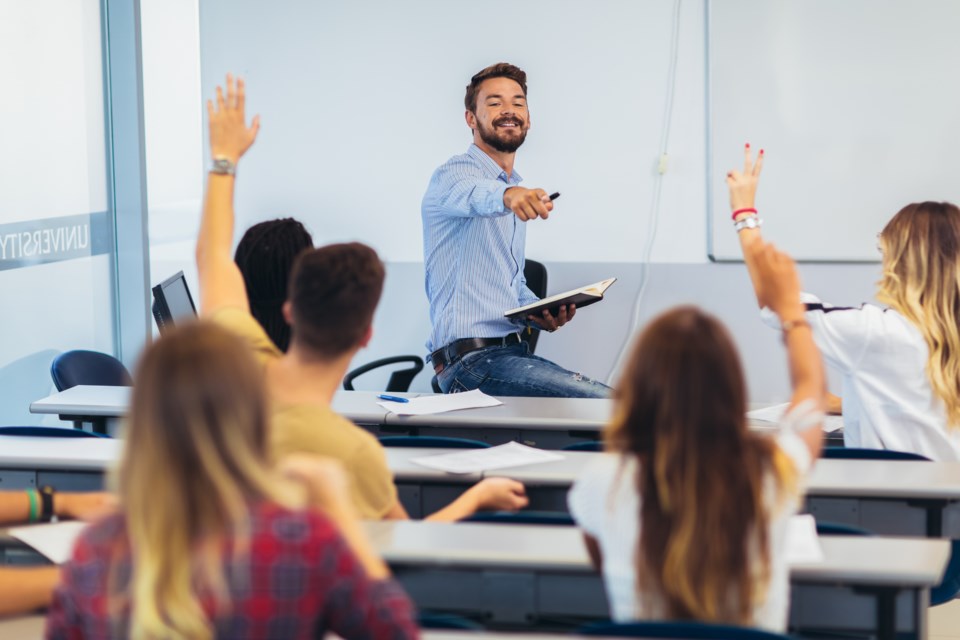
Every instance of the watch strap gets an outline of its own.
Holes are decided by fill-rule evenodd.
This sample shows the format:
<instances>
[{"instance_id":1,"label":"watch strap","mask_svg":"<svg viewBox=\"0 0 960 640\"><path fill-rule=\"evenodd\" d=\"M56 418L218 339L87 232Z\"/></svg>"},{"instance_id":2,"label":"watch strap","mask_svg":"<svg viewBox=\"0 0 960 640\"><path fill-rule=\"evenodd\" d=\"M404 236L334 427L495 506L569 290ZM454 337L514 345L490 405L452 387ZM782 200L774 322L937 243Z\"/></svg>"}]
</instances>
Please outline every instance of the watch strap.
<instances>
[{"instance_id":1,"label":"watch strap","mask_svg":"<svg viewBox=\"0 0 960 640\"><path fill-rule=\"evenodd\" d=\"M54 516L54 496L55 492L54 488L48 485L46 485L40 488L39 492L41 504L40 516L39 520L43 522L50 522Z\"/></svg>"},{"instance_id":2,"label":"watch strap","mask_svg":"<svg viewBox=\"0 0 960 640\"><path fill-rule=\"evenodd\" d=\"M214 158L211 166L210 173L221 175L226 175L235 176L236 172L236 164L228 158L222 157Z\"/></svg>"}]
</instances>

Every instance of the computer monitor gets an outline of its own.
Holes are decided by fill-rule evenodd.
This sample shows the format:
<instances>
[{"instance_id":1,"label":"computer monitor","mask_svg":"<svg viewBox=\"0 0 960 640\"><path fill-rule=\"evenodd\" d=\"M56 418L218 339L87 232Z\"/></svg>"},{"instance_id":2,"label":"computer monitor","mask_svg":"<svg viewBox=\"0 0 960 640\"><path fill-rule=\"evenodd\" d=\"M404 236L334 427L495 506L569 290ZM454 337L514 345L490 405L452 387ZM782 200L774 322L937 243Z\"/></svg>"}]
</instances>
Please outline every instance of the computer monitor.
<instances>
[{"instance_id":1,"label":"computer monitor","mask_svg":"<svg viewBox=\"0 0 960 640\"><path fill-rule=\"evenodd\" d=\"M176 320L196 316L196 309L182 270L152 288L154 299L152 311L158 327L161 333L174 326Z\"/></svg>"}]
</instances>

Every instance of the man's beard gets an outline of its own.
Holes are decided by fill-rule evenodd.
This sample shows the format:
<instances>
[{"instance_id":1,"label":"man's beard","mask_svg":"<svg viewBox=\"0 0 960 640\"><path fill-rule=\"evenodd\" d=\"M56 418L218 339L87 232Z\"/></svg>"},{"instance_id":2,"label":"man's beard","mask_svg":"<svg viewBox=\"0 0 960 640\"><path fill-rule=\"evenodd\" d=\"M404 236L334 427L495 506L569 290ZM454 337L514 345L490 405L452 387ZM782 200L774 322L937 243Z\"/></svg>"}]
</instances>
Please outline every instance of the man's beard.
<instances>
[{"instance_id":1,"label":"man's beard","mask_svg":"<svg viewBox=\"0 0 960 640\"><path fill-rule=\"evenodd\" d=\"M504 117L504 118L495 119L492 124L494 128L487 130L483 124L478 121L478 129L481 140L497 151L504 153L513 153L524 143L527 131L523 127L523 122L517 118ZM511 135L498 133L496 127L506 122L513 122L517 124L518 135Z\"/></svg>"}]
</instances>

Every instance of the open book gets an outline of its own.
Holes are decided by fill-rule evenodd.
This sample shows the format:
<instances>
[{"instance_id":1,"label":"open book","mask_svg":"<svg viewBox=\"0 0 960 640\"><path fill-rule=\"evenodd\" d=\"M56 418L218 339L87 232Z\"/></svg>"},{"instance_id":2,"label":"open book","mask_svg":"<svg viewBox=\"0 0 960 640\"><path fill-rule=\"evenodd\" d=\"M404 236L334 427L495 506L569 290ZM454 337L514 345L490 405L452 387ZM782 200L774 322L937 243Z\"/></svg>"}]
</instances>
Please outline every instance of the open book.
<instances>
[{"instance_id":1,"label":"open book","mask_svg":"<svg viewBox=\"0 0 960 640\"><path fill-rule=\"evenodd\" d=\"M505 317L512 319L523 319L532 314L540 317L544 309L548 309L553 316L558 315L560 306L574 304L579 309L599 301L603 299L604 292L615 282L617 278L610 278L605 280L539 300L535 303L521 307L509 310L504 313Z\"/></svg>"}]
</instances>

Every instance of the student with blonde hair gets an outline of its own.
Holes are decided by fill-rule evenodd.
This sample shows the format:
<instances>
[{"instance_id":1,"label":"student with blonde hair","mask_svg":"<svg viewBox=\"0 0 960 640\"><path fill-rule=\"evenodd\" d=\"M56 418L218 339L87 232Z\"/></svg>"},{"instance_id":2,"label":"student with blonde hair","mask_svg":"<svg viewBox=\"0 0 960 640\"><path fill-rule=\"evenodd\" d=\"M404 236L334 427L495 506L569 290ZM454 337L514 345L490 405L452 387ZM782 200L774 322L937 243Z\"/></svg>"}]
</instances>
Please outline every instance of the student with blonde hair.
<instances>
[{"instance_id":1,"label":"student with blonde hair","mask_svg":"<svg viewBox=\"0 0 960 640\"><path fill-rule=\"evenodd\" d=\"M775 438L749 431L746 422L746 389L739 359L730 335L718 320L694 307L678 307L655 318L640 335L616 389L614 418L604 437L612 455L595 460L578 479L568 495L571 514L583 530L588 551L603 575L613 618L623 622L642 619L684 620L763 627L782 631L786 627L789 598L785 540L787 523L800 504L802 478L821 451L824 380L822 366L799 301L799 285L793 261L772 247L758 245L752 249L764 295L783 323L793 390L791 405Z\"/></svg>"},{"instance_id":2,"label":"student with blonde hair","mask_svg":"<svg viewBox=\"0 0 960 640\"><path fill-rule=\"evenodd\" d=\"M833 307L806 293L802 298L806 305L805 318L827 363L843 374L844 441L847 446L908 451L941 461L960 461L960 208L947 202L922 202L906 205L885 225L877 240L882 255L882 276L878 284L877 299L888 308L865 304L855 308ZM744 170L728 173L731 203L748 269L756 285L756 267L749 247L762 241L754 199L763 163L763 150L754 161L747 145ZM768 305L758 290L760 307Z\"/></svg>"},{"instance_id":3,"label":"student with blonde hair","mask_svg":"<svg viewBox=\"0 0 960 640\"><path fill-rule=\"evenodd\" d=\"M118 512L83 531L54 597L47 624L47 638L320 638L328 630L345 638L416 637L411 604L362 534L346 493L343 475L333 463L305 456L286 462L281 472L271 467L267 455L267 406L260 369L238 339L215 325L199 322L180 327L154 344L142 357L133 392L127 437L117 477L121 505Z\"/></svg>"}]
</instances>

